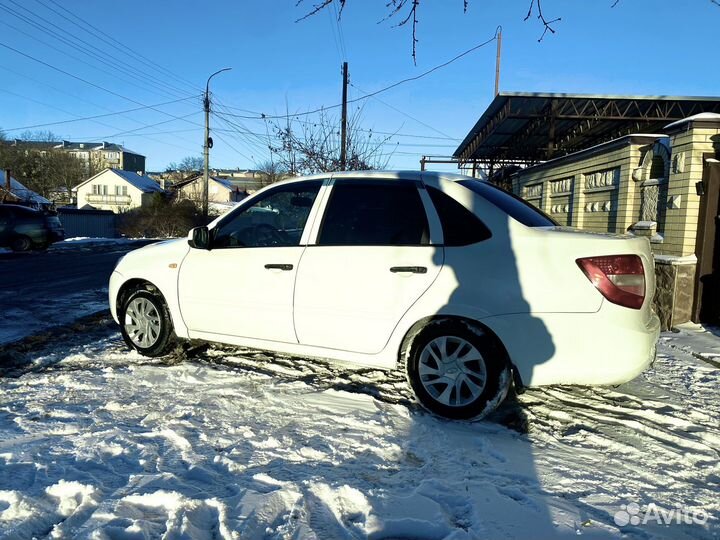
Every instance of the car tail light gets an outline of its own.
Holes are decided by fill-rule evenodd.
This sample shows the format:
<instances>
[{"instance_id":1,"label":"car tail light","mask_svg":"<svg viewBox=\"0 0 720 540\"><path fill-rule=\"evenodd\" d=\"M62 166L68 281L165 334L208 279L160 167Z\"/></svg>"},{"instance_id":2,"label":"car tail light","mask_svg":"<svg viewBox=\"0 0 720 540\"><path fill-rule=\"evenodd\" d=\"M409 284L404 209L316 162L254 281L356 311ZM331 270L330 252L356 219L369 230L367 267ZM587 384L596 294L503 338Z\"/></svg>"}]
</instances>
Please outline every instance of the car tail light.
<instances>
[{"instance_id":1,"label":"car tail light","mask_svg":"<svg viewBox=\"0 0 720 540\"><path fill-rule=\"evenodd\" d=\"M614 255L610 256L589 257L577 259L576 262L588 278L608 301L628 308L641 309L645 296L645 280L643 264L639 256L635 255Z\"/></svg>"}]
</instances>

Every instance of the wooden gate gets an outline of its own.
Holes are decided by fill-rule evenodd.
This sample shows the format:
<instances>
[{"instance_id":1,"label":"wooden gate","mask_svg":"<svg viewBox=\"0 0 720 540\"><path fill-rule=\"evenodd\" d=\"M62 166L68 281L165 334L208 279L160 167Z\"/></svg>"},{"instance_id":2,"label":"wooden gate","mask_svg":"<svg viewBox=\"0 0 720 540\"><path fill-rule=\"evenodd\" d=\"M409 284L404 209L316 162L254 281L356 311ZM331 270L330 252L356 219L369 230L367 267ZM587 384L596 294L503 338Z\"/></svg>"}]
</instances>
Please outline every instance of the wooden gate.
<instances>
[{"instance_id":1,"label":"wooden gate","mask_svg":"<svg viewBox=\"0 0 720 540\"><path fill-rule=\"evenodd\" d=\"M693 321L714 324L720 324L720 175L720 161L712 158L705 158L702 185L704 193L701 197L698 221L698 233L696 243L696 255L698 259L696 278L696 291L693 308Z\"/></svg>"}]
</instances>

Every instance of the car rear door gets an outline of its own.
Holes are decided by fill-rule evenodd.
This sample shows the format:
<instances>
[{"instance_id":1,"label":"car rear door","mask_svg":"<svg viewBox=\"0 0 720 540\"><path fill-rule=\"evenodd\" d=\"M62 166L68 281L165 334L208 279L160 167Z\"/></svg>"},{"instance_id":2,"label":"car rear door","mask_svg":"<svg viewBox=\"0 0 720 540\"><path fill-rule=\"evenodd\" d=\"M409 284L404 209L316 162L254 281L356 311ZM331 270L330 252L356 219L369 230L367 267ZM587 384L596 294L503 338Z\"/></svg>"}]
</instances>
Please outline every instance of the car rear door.
<instances>
[{"instance_id":1,"label":"car rear door","mask_svg":"<svg viewBox=\"0 0 720 540\"><path fill-rule=\"evenodd\" d=\"M378 353L384 348L399 320L430 286L440 271L444 256L437 216L423 185L415 181L365 179L335 179L325 203L323 216L300 260L295 290L294 319L298 340L300 344L371 354Z\"/></svg>"},{"instance_id":2,"label":"car rear door","mask_svg":"<svg viewBox=\"0 0 720 540\"><path fill-rule=\"evenodd\" d=\"M0 246L7 245L10 240L10 233L12 229L13 214L11 209L4 206L0 206Z\"/></svg>"}]
</instances>

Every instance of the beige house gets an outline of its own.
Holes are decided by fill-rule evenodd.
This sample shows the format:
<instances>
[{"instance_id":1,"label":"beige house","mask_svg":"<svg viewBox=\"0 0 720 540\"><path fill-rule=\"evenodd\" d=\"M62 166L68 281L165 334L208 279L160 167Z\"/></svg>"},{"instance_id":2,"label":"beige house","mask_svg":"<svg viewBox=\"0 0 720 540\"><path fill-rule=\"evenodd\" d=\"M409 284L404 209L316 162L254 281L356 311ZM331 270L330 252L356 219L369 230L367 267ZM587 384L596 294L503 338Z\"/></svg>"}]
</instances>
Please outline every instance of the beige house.
<instances>
[{"instance_id":1,"label":"beige house","mask_svg":"<svg viewBox=\"0 0 720 540\"><path fill-rule=\"evenodd\" d=\"M246 196L246 193L226 179L217 177L208 177L208 202L221 203L237 202ZM197 202L203 201L203 189L204 185L202 175L182 181L176 184L173 187L179 199L188 199Z\"/></svg>"},{"instance_id":2,"label":"beige house","mask_svg":"<svg viewBox=\"0 0 720 540\"><path fill-rule=\"evenodd\" d=\"M165 192L155 181L148 177L134 172L112 169L106 169L73 188L76 194L77 207L81 208L89 206L96 209L109 210L118 213L147 204L154 194Z\"/></svg>"}]
</instances>

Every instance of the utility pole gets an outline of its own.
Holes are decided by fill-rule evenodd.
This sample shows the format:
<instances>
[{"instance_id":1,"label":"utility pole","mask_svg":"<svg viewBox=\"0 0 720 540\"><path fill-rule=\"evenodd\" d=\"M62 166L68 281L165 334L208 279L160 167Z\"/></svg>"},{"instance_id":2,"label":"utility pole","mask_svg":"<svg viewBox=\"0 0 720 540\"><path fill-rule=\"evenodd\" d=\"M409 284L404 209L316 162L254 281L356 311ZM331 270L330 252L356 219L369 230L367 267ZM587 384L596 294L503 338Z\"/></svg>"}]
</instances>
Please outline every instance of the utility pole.
<instances>
[{"instance_id":1,"label":"utility pole","mask_svg":"<svg viewBox=\"0 0 720 540\"><path fill-rule=\"evenodd\" d=\"M502 27L500 26L498 27L497 40L496 67L495 78L495 91L494 95L497 96L499 93L500 66L501 55L502 35Z\"/></svg>"},{"instance_id":2,"label":"utility pole","mask_svg":"<svg viewBox=\"0 0 720 540\"><path fill-rule=\"evenodd\" d=\"M341 135L341 142L340 165L342 171L347 170L347 98L348 76L348 63L343 61L343 78L342 101Z\"/></svg>"},{"instance_id":3,"label":"utility pole","mask_svg":"<svg viewBox=\"0 0 720 540\"><path fill-rule=\"evenodd\" d=\"M204 161L203 182L203 190L202 209L204 222L207 223L208 219L209 195L209 191L208 187L209 181L209 150L212 146L212 140L209 135L210 133L209 119L210 113L210 103L209 84L211 79L216 75L222 72L229 70L233 68L224 68L212 74L207 80L203 101L203 105L205 114L205 126L203 152Z\"/></svg>"}]
</instances>

